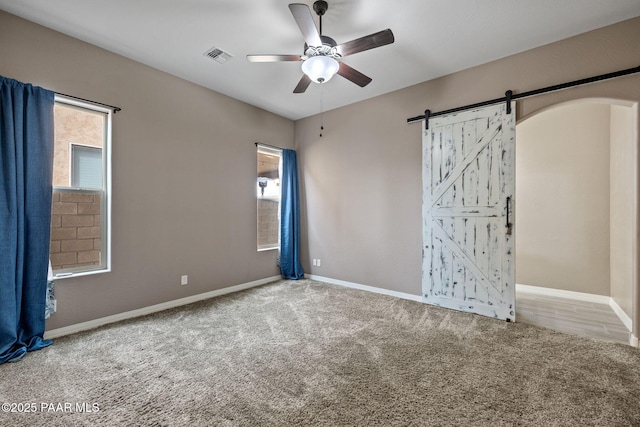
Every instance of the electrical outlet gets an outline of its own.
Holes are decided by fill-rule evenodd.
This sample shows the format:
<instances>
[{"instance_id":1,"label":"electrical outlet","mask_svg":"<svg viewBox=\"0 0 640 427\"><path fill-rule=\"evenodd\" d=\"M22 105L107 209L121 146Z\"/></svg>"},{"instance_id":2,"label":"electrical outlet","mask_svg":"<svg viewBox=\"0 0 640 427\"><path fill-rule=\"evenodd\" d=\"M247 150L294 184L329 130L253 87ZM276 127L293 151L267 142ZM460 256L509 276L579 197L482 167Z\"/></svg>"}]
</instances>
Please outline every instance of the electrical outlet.
<instances>
[{"instance_id":1,"label":"electrical outlet","mask_svg":"<svg viewBox=\"0 0 640 427\"><path fill-rule=\"evenodd\" d=\"M319 259L317 259L317 266L320 267L321 265L321 260Z\"/></svg>"},{"instance_id":2,"label":"electrical outlet","mask_svg":"<svg viewBox=\"0 0 640 427\"><path fill-rule=\"evenodd\" d=\"M315 266L317 266L317 260L315 259L312 260L312 265Z\"/></svg>"},{"instance_id":3,"label":"electrical outlet","mask_svg":"<svg viewBox=\"0 0 640 427\"><path fill-rule=\"evenodd\" d=\"M181 285L187 285L188 283L188 275L182 275L181 278Z\"/></svg>"}]
</instances>

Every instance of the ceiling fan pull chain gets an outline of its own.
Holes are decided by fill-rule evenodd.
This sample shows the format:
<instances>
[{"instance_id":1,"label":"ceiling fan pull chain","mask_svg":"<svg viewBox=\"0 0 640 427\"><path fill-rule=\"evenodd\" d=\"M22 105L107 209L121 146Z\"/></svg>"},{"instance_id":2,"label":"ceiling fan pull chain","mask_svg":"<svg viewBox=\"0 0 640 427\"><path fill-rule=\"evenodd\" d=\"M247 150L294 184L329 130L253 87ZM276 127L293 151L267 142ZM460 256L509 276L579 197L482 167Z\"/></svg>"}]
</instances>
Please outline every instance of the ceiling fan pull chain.
<instances>
[{"instance_id":1,"label":"ceiling fan pull chain","mask_svg":"<svg viewBox=\"0 0 640 427\"><path fill-rule=\"evenodd\" d=\"M323 102L324 90L324 86L321 86L320 99L320 122L321 120L320 132L319 136L321 137L323 136L324 124L324 115Z\"/></svg>"}]
</instances>

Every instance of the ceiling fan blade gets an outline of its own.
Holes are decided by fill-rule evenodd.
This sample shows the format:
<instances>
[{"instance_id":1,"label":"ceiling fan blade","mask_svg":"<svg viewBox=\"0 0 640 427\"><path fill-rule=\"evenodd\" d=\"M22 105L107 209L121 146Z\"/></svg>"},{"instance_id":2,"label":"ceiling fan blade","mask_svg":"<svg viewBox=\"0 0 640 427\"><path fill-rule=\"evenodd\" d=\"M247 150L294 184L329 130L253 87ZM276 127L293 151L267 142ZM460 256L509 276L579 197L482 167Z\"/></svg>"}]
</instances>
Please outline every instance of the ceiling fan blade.
<instances>
[{"instance_id":1,"label":"ceiling fan blade","mask_svg":"<svg viewBox=\"0 0 640 427\"><path fill-rule=\"evenodd\" d=\"M374 48L386 45L393 43L395 39L391 29L387 29L382 31L347 42L337 46L336 48L338 53L343 57Z\"/></svg>"},{"instance_id":2,"label":"ceiling fan blade","mask_svg":"<svg viewBox=\"0 0 640 427\"><path fill-rule=\"evenodd\" d=\"M302 33L304 39L308 46L322 46L322 42L309 7L305 4L297 3L289 4L289 8Z\"/></svg>"},{"instance_id":3,"label":"ceiling fan blade","mask_svg":"<svg viewBox=\"0 0 640 427\"><path fill-rule=\"evenodd\" d=\"M301 55L247 55L246 57L249 62L272 62L293 61L301 61Z\"/></svg>"},{"instance_id":4,"label":"ceiling fan blade","mask_svg":"<svg viewBox=\"0 0 640 427\"><path fill-rule=\"evenodd\" d=\"M339 68L337 73L343 77L362 87L368 85L372 80L371 78L361 73L343 62L339 62Z\"/></svg>"},{"instance_id":5,"label":"ceiling fan blade","mask_svg":"<svg viewBox=\"0 0 640 427\"><path fill-rule=\"evenodd\" d=\"M294 90L293 93L304 93L312 81L305 73Z\"/></svg>"}]
</instances>

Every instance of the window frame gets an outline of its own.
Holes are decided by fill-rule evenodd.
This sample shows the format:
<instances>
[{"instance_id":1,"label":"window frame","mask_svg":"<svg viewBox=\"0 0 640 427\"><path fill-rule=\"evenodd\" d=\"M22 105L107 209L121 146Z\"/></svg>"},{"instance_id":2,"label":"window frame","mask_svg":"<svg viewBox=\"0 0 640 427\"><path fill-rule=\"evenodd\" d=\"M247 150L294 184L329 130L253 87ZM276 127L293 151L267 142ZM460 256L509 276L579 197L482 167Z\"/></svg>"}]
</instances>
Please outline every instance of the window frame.
<instances>
[{"instance_id":1,"label":"window frame","mask_svg":"<svg viewBox=\"0 0 640 427\"><path fill-rule=\"evenodd\" d=\"M88 102L75 99L56 94L54 103L69 106L104 114L104 130L102 151L103 183L100 211L100 263L92 266L75 267L68 269L55 270L53 276L56 280L72 277L78 277L111 272L111 253L112 193L112 118L114 113L112 109ZM81 193L90 191L95 192L96 189L87 189L71 187L71 176L69 176L69 187L53 187L51 191ZM79 146L85 144L71 143Z\"/></svg>"},{"instance_id":2,"label":"window frame","mask_svg":"<svg viewBox=\"0 0 640 427\"><path fill-rule=\"evenodd\" d=\"M280 228L281 220L280 215L281 197L281 193L277 200L278 206L278 242L275 246L267 247L262 247L259 243L260 236L259 217L259 203L261 199L257 194L257 184L259 176L256 167L256 178L254 181L254 189L256 196L256 244L257 252L263 252L275 250L280 250ZM279 161L278 170L278 179L281 179L282 171L282 149L258 143L256 143L256 162L258 167L260 154L262 154L278 156ZM268 198L265 200L273 200L275 199Z\"/></svg>"}]
</instances>

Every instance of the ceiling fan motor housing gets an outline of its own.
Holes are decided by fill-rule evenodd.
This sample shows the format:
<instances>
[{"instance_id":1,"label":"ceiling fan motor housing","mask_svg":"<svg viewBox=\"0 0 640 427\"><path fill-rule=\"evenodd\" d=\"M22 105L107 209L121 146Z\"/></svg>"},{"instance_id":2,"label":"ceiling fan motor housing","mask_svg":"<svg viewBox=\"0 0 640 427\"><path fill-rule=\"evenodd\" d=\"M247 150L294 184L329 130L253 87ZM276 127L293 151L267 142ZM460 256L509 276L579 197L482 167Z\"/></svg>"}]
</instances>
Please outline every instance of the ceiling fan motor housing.
<instances>
[{"instance_id":1,"label":"ceiling fan motor housing","mask_svg":"<svg viewBox=\"0 0 640 427\"><path fill-rule=\"evenodd\" d=\"M304 48L304 55L308 57L319 55L324 55L331 56L335 58L339 58L340 54L338 53L336 48L337 44L335 40L328 36L321 35L322 46L310 46L305 43Z\"/></svg>"}]
</instances>

